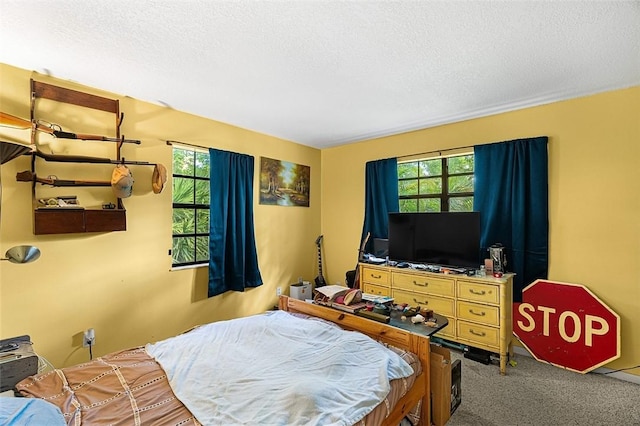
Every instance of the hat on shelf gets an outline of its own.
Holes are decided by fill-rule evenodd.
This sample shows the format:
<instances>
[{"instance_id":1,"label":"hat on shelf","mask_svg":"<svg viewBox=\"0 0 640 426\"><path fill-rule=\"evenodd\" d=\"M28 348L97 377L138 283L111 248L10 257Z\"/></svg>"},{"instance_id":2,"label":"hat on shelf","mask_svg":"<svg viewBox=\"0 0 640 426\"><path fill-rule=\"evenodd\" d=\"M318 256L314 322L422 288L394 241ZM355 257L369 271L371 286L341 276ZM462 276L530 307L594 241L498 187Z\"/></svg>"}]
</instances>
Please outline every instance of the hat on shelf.
<instances>
[{"instance_id":1,"label":"hat on shelf","mask_svg":"<svg viewBox=\"0 0 640 426\"><path fill-rule=\"evenodd\" d=\"M156 164L153 171L152 176L152 189L155 194L161 193L165 184L167 180L167 172L165 167L161 164Z\"/></svg>"},{"instance_id":2,"label":"hat on shelf","mask_svg":"<svg viewBox=\"0 0 640 426\"><path fill-rule=\"evenodd\" d=\"M132 194L134 180L130 170L126 165L122 164L118 164L114 169L112 175L111 183L112 189L117 198L126 198L131 196Z\"/></svg>"}]
</instances>

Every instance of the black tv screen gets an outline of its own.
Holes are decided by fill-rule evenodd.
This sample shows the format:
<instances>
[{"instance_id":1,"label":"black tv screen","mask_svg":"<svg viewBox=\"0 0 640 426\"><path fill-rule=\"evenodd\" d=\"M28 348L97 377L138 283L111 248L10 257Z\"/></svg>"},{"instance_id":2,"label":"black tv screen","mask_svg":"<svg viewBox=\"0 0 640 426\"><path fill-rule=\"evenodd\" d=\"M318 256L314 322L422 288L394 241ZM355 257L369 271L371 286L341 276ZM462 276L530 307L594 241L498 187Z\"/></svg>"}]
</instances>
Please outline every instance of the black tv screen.
<instances>
[{"instance_id":1,"label":"black tv screen","mask_svg":"<svg viewBox=\"0 0 640 426\"><path fill-rule=\"evenodd\" d=\"M480 212L441 212L439 213L389 213L388 233L389 245L389 259L399 262L403 261L415 263L430 264L455 267L478 268L480 264Z\"/></svg>"}]
</instances>

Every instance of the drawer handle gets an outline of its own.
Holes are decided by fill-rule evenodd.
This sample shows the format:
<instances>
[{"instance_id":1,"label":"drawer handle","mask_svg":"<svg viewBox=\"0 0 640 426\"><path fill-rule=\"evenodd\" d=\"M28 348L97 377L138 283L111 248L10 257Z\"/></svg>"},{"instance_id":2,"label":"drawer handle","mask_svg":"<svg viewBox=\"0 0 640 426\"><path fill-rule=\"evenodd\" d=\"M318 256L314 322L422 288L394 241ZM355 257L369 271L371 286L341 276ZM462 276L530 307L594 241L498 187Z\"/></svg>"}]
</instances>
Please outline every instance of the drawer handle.
<instances>
[{"instance_id":1,"label":"drawer handle","mask_svg":"<svg viewBox=\"0 0 640 426\"><path fill-rule=\"evenodd\" d=\"M371 274L371 278L378 279L382 278L381 277L381 275L375 275Z\"/></svg>"},{"instance_id":2,"label":"drawer handle","mask_svg":"<svg viewBox=\"0 0 640 426\"><path fill-rule=\"evenodd\" d=\"M481 337L485 337L486 335L486 333L484 332L477 332L472 329L469 329L470 333L476 336Z\"/></svg>"},{"instance_id":3,"label":"drawer handle","mask_svg":"<svg viewBox=\"0 0 640 426\"><path fill-rule=\"evenodd\" d=\"M413 298L414 302L420 304L428 305L429 301L428 300L426 301L419 301L415 298Z\"/></svg>"},{"instance_id":4,"label":"drawer handle","mask_svg":"<svg viewBox=\"0 0 640 426\"><path fill-rule=\"evenodd\" d=\"M487 314L483 311L479 313L477 312L476 312L472 309L469 309L469 312L474 315L479 316L484 316Z\"/></svg>"},{"instance_id":5,"label":"drawer handle","mask_svg":"<svg viewBox=\"0 0 640 426\"><path fill-rule=\"evenodd\" d=\"M427 282L423 284L419 283L414 280L413 283L414 285L422 287L427 287L429 283Z\"/></svg>"},{"instance_id":6,"label":"drawer handle","mask_svg":"<svg viewBox=\"0 0 640 426\"><path fill-rule=\"evenodd\" d=\"M487 292L483 290L479 292L475 291L472 289L470 289L469 292L475 295L485 295L486 293Z\"/></svg>"}]
</instances>

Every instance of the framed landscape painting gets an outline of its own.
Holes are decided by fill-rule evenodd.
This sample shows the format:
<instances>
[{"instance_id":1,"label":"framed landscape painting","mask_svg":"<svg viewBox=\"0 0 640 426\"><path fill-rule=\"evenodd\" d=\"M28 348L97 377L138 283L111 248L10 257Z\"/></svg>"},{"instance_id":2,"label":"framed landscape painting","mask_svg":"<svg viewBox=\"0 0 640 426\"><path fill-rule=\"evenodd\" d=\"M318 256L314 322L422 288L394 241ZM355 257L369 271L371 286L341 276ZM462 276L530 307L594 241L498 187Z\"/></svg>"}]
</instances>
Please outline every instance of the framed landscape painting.
<instances>
[{"instance_id":1,"label":"framed landscape painting","mask_svg":"<svg viewBox=\"0 0 640 426\"><path fill-rule=\"evenodd\" d=\"M309 207L310 171L310 167L289 162L269 158L265 157L261 157L260 166L260 204L286 206L294 206Z\"/></svg>"}]
</instances>

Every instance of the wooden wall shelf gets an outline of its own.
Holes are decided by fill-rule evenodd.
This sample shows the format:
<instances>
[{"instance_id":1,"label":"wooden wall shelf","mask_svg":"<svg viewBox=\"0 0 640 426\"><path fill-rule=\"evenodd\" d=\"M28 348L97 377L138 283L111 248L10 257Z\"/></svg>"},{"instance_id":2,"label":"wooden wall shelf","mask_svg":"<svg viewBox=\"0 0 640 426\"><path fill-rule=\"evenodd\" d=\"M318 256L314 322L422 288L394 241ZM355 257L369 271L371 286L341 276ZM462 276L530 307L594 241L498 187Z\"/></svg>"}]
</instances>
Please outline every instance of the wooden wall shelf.
<instances>
[{"instance_id":1,"label":"wooden wall shelf","mask_svg":"<svg viewBox=\"0 0 640 426\"><path fill-rule=\"evenodd\" d=\"M36 209L34 212L34 235L98 232L126 231L126 211L121 209L106 209L102 210L80 209Z\"/></svg>"},{"instance_id":2,"label":"wooden wall shelf","mask_svg":"<svg viewBox=\"0 0 640 426\"><path fill-rule=\"evenodd\" d=\"M116 209L92 209L38 208L36 192L36 183L34 180L32 188L34 216L33 229L35 235L74 233L126 231L126 211L120 198L116 198ZM36 108L37 100L41 98L106 112L114 115L116 141L115 146L116 160L111 162L115 164L121 162L121 149L123 143L120 136L120 127L123 117L118 105L120 101L52 85L31 79L31 101L32 145L37 146L37 125L39 117L36 117ZM67 156L75 158L76 162L87 163L97 163L88 157ZM38 156L34 154L32 162L32 172L35 177L36 160ZM50 161L51 159L43 155L43 159Z\"/></svg>"}]
</instances>

